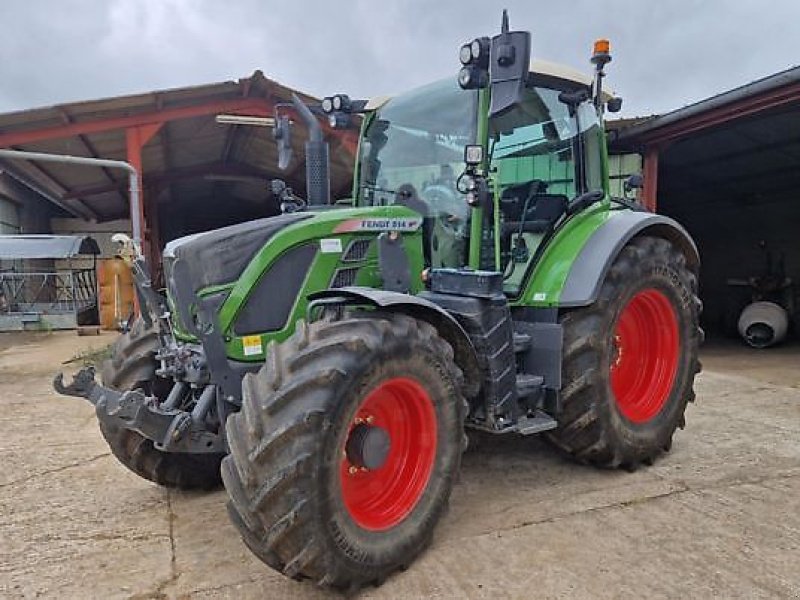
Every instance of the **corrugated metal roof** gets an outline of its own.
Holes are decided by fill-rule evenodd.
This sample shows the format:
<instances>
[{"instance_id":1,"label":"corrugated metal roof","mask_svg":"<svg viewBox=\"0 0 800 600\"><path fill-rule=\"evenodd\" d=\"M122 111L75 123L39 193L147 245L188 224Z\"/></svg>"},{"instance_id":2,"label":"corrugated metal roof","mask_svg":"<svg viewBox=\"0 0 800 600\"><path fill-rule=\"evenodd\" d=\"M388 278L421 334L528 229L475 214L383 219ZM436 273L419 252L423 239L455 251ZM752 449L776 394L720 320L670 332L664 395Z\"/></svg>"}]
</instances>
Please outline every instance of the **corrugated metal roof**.
<instances>
[{"instance_id":1,"label":"corrugated metal roof","mask_svg":"<svg viewBox=\"0 0 800 600\"><path fill-rule=\"evenodd\" d=\"M679 122L713 110L731 105L746 99L769 94L786 87L800 83L800 66L796 66L724 92L667 113L638 122L634 122L630 127L619 129L612 141L621 143L638 139Z\"/></svg>"},{"instance_id":2,"label":"corrugated metal roof","mask_svg":"<svg viewBox=\"0 0 800 600\"><path fill-rule=\"evenodd\" d=\"M100 253L97 243L93 238L86 236L48 235L0 235L0 259L5 260L40 259L65 259L83 255L96 255Z\"/></svg>"},{"instance_id":3,"label":"corrugated metal roof","mask_svg":"<svg viewBox=\"0 0 800 600\"><path fill-rule=\"evenodd\" d=\"M277 170L277 150L270 128L218 125L214 113L199 116L168 121L145 146L142 153L145 195L156 195L161 206L189 196L195 202L226 202L254 206L263 204L268 196L266 184L269 179L280 177L301 194L305 188L304 157L305 132L301 123L295 123L293 135L294 159L286 172ZM238 80L73 103L0 114L0 135L54 128L101 119L129 118L209 103L246 99L266 99L272 102L289 102L292 91L308 102L316 100L267 78L257 70L252 76ZM19 161L12 164L0 164L56 197L75 214L102 221L126 217L128 213L127 184L125 175L114 171L55 164L34 164ZM12 146L20 150L125 160L127 153L125 129L119 129L48 139ZM352 155L337 150L336 134L331 134L331 191L342 193L348 190L352 175Z\"/></svg>"}]
</instances>

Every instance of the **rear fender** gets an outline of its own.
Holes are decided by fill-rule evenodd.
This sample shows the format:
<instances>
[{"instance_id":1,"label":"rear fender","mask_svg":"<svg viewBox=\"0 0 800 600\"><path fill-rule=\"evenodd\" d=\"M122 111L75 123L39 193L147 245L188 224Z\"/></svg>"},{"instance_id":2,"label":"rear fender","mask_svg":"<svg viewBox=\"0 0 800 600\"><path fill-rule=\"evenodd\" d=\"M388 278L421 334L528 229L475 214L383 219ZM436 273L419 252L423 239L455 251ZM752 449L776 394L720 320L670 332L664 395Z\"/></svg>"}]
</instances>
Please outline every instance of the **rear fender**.
<instances>
[{"instance_id":1,"label":"rear fender","mask_svg":"<svg viewBox=\"0 0 800 600\"><path fill-rule=\"evenodd\" d=\"M453 348L456 362L463 372L465 379L465 394L469 397L474 397L480 389L480 371L476 353L467 333L452 315L438 305L417 296L371 288L359 287L345 287L320 291L309 296L309 314L318 306L328 304L351 306L368 306L380 309L385 312L401 313L429 323L436 328L439 333Z\"/></svg>"},{"instance_id":2,"label":"rear fender","mask_svg":"<svg viewBox=\"0 0 800 600\"><path fill-rule=\"evenodd\" d=\"M511 301L512 306L543 308L571 308L591 305L597 298L600 287L612 263L624 246L637 236L648 235L664 238L674 243L684 254L690 269L698 271L700 262L697 248L688 233L676 221L664 216L642 211L626 210L610 210L602 205L573 216L549 241L530 278L517 299Z\"/></svg>"},{"instance_id":3,"label":"rear fender","mask_svg":"<svg viewBox=\"0 0 800 600\"><path fill-rule=\"evenodd\" d=\"M615 217L608 220L590 237L577 256L572 265L560 295L559 307L580 307L590 305L596 301L603 281L614 260L626 244L635 237L645 235L664 238L674 243L685 255L689 268L696 272L699 268L700 260L697 248L693 240L683 227L675 221L662 215L635 211L620 211Z\"/></svg>"}]
</instances>

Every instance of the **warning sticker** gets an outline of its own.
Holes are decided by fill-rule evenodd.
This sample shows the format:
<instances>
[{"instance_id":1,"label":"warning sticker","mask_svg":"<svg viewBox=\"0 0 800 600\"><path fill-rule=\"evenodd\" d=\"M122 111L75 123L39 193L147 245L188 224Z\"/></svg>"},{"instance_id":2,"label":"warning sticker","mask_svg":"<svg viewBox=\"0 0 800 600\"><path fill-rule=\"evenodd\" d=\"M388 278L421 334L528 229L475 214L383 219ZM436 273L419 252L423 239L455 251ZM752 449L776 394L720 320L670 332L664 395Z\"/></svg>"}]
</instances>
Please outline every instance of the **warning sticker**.
<instances>
[{"instance_id":1,"label":"warning sticker","mask_svg":"<svg viewBox=\"0 0 800 600\"><path fill-rule=\"evenodd\" d=\"M341 239L337 238L328 238L326 239L321 239L320 241L321 253L342 253L342 244Z\"/></svg>"},{"instance_id":2,"label":"warning sticker","mask_svg":"<svg viewBox=\"0 0 800 600\"><path fill-rule=\"evenodd\" d=\"M242 339L243 352L245 356L253 356L262 354L263 350L261 336L254 335L252 336L244 336Z\"/></svg>"}]
</instances>

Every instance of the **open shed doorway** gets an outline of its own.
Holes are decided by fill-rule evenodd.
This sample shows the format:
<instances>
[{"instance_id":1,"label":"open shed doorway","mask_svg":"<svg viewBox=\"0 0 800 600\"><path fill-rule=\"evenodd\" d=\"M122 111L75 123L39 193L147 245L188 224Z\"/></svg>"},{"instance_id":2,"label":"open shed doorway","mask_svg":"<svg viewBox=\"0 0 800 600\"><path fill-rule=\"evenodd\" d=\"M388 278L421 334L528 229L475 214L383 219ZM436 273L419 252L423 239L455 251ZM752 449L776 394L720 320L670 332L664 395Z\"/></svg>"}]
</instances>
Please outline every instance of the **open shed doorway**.
<instances>
[{"instance_id":1,"label":"open shed doorway","mask_svg":"<svg viewBox=\"0 0 800 600\"><path fill-rule=\"evenodd\" d=\"M790 333L798 331L800 278L800 103L796 102L695 132L661 149L659 163L657 211L675 218L687 228L697 242L702 257L701 296L704 303L703 326L712 337L737 337L737 322L742 309L755 299L773 300L787 306L790 316Z\"/></svg>"}]
</instances>

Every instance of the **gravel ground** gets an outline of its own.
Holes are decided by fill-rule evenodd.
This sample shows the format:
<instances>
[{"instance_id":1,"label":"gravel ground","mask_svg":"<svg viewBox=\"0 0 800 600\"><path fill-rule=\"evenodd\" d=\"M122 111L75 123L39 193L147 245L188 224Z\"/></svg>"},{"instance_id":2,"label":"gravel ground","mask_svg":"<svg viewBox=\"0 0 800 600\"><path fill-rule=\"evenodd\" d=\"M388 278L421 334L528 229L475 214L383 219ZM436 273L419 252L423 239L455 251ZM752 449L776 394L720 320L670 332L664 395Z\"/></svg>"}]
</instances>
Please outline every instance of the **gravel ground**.
<instances>
[{"instance_id":1,"label":"gravel ground","mask_svg":"<svg viewBox=\"0 0 800 600\"><path fill-rule=\"evenodd\" d=\"M732 344L705 349L705 371L698 380L698 402L688 409L686 430L678 432L672 451L652 467L633 473L595 470L566 461L539 439L484 439L466 454L461 479L454 492L450 511L438 528L432 547L407 571L393 576L382 587L363 591L363 598L501 598L568 597L573 598L800 597L800 348L793 346L758 353ZM0 335L0 597L109 598L319 598L337 596L276 575L248 553L226 515L224 491L202 494L171 492L136 477L116 463L100 436L92 408L83 401L57 397L49 383L64 361L83 350L108 344L114 337L82 338L66 332L16 338Z\"/></svg>"}]
</instances>

